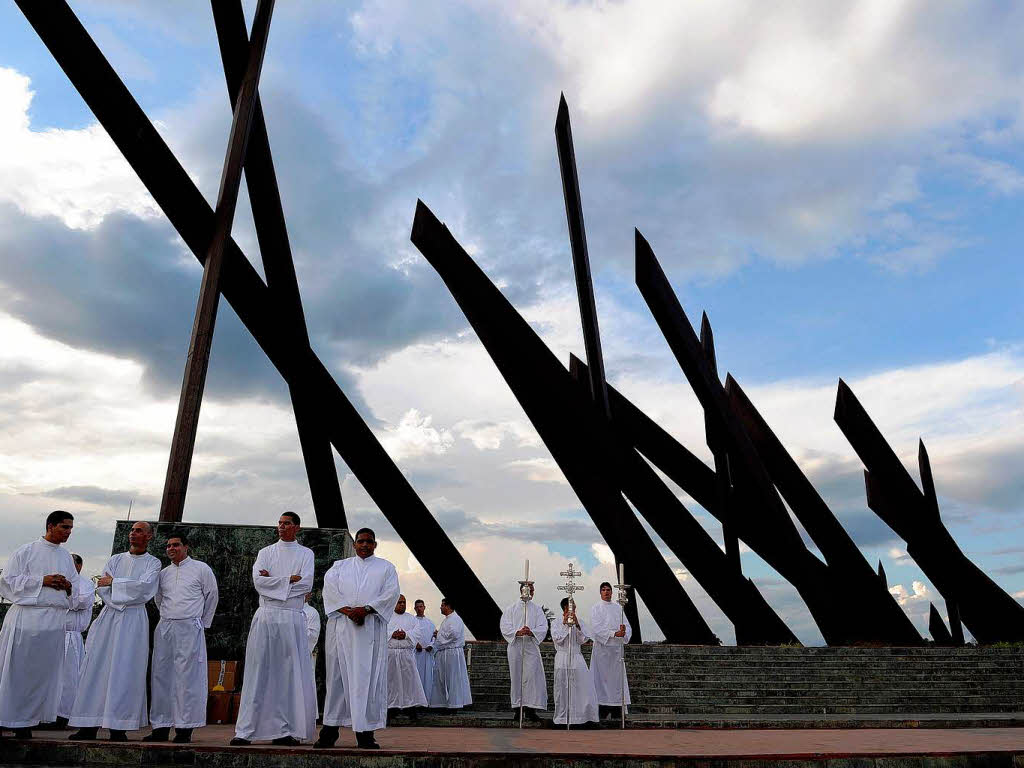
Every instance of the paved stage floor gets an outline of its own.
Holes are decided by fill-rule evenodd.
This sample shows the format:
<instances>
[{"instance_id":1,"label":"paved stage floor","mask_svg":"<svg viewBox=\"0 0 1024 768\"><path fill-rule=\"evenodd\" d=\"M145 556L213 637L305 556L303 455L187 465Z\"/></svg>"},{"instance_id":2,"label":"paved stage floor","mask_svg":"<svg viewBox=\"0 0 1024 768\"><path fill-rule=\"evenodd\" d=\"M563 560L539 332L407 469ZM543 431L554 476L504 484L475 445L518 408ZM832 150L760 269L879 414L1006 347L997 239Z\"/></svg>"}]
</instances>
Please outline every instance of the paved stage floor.
<instances>
[{"instance_id":1,"label":"paved stage floor","mask_svg":"<svg viewBox=\"0 0 1024 768\"><path fill-rule=\"evenodd\" d=\"M737 730L522 730L507 728L453 728L401 727L376 732L382 752L357 751L353 734L343 730L336 751L315 750L310 747L285 748L259 744L248 747L228 747L234 728L222 725L197 729L192 745L147 745L141 762L168 764L221 764L242 765L267 763L306 765L333 756L400 756L415 765L433 764L431 758L444 758L447 764L494 763L496 758L526 765L570 759L584 763L646 760L661 763L667 759L793 761L818 761L836 758L876 758L874 765L890 764L889 758L912 756L943 758L951 756L986 756L986 760L968 760L971 765L983 764L1024 766L1024 728L899 729ZM142 744L135 732L129 745L104 742L68 742L69 731L37 731L34 740L17 742L6 738L0 745L0 762L62 762L68 764L139 764Z\"/></svg>"}]
</instances>

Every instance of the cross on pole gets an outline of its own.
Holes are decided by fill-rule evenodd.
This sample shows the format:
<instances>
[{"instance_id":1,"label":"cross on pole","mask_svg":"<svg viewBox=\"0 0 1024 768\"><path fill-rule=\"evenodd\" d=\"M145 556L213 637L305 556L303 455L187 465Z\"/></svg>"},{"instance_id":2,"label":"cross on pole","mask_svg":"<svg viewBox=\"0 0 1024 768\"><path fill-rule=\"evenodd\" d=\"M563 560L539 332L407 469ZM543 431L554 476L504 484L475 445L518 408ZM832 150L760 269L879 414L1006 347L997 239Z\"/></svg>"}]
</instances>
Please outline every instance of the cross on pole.
<instances>
[{"instance_id":1,"label":"cross on pole","mask_svg":"<svg viewBox=\"0 0 1024 768\"><path fill-rule=\"evenodd\" d=\"M566 577L566 585L558 585L557 590L568 592L569 604L568 603L569 613L567 622L570 626L576 624L574 592L584 591L584 587L575 584L575 577L582 576L582 572L575 571L572 563L570 562L566 570L559 573L560 576Z\"/></svg>"}]
</instances>

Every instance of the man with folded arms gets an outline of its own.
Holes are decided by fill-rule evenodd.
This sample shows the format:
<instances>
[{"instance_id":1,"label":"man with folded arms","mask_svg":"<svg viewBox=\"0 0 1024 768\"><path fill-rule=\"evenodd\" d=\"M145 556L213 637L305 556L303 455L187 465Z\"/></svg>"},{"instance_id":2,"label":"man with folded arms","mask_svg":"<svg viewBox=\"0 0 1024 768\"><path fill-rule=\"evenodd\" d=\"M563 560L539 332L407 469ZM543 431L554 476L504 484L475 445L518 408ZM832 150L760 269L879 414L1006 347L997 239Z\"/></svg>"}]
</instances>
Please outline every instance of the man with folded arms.
<instances>
[{"instance_id":1,"label":"man with folded arms","mask_svg":"<svg viewBox=\"0 0 1024 768\"><path fill-rule=\"evenodd\" d=\"M43 537L22 546L11 555L0 577L0 595L13 603L5 616L0 634L0 727L14 730L15 738L32 738L31 728L42 722L52 722L56 719L61 692L64 655L66 615L74 600L77 573L70 553L61 546L70 536L73 528L73 515L63 511L54 511L47 518Z\"/></svg>"},{"instance_id":2,"label":"man with folded arms","mask_svg":"<svg viewBox=\"0 0 1024 768\"><path fill-rule=\"evenodd\" d=\"M415 718L415 707L426 707L427 701L417 669L415 647L416 619L406 612L406 599L404 595L400 595L387 630L388 634L387 675L389 712L411 708Z\"/></svg>"},{"instance_id":3,"label":"man with folded arms","mask_svg":"<svg viewBox=\"0 0 1024 768\"><path fill-rule=\"evenodd\" d=\"M96 740L99 727L110 729L110 741L127 741L126 731L139 729L148 725L146 675L149 658L149 621L145 605L157 592L161 561L146 551L154 533L149 523L139 520L129 531L129 550L112 556L104 568L104 574L97 582L97 591L105 605L91 628L86 643L86 656L79 687L69 724L80 729L69 738L81 740Z\"/></svg>"},{"instance_id":4,"label":"man with folded arms","mask_svg":"<svg viewBox=\"0 0 1024 768\"><path fill-rule=\"evenodd\" d=\"M297 543L296 537L300 529L300 518L295 512L285 511L278 520L279 541L260 550L252 570L252 581L259 595L259 607L254 615L247 641L242 692L234 737L229 744L244 747L254 740L270 740L274 745L295 746L314 737L317 710L316 697L303 608L306 594L312 590L314 571L314 556L312 550Z\"/></svg>"},{"instance_id":5,"label":"man with folded arms","mask_svg":"<svg viewBox=\"0 0 1024 768\"><path fill-rule=\"evenodd\" d=\"M160 612L160 620L154 633L151 672L152 703L149 717L154 730L142 740L148 742L167 741L171 726L175 729L174 743L190 743L193 729L205 725L208 687L205 630L211 626L219 597L216 579L209 565L189 557L189 541L184 533L173 533L167 538L166 553L172 563L160 572L158 591L154 600Z\"/></svg>"},{"instance_id":6,"label":"man with folded arms","mask_svg":"<svg viewBox=\"0 0 1024 768\"><path fill-rule=\"evenodd\" d=\"M434 681L429 701L429 707L453 710L472 704L472 699L464 650L465 642L465 625L455 611L450 599L443 598L439 609L445 618L436 631L434 640L435 668Z\"/></svg>"}]
</instances>

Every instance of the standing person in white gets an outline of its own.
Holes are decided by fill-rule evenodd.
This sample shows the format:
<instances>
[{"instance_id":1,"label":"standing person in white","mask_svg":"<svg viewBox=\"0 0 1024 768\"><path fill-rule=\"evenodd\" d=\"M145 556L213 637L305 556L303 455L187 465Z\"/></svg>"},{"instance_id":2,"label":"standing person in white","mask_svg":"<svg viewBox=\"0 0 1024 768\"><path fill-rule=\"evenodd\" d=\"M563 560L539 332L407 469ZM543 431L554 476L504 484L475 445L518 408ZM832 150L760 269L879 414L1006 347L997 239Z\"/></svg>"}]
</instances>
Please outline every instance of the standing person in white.
<instances>
[{"instance_id":1,"label":"standing person in white","mask_svg":"<svg viewBox=\"0 0 1024 768\"><path fill-rule=\"evenodd\" d=\"M208 688L205 630L211 626L219 599L218 586L212 570L206 563L192 559L189 555L189 540L183 533L172 533L167 537L166 554L172 563L161 571L157 593L154 600L160 612L160 619L154 634L151 670L151 695L150 720L154 730L142 740L148 742L167 741L171 726L175 729L174 743L190 743L193 729L205 726Z\"/></svg>"},{"instance_id":2,"label":"standing person in white","mask_svg":"<svg viewBox=\"0 0 1024 768\"><path fill-rule=\"evenodd\" d=\"M69 738L83 740L96 740L99 727L110 729L110 741L127 741L126 731L142 728L148 724L147 707L146 675L149 658L149 621L145 605L156 594L161 566L159 559L146 552L154 531L148 522L135 522L129 533L129 550L112 556L104 567L104 574L97 582L97 591L105 605L90 630L86 643L86 656L79 687L69 724L80 729Z\"/></svg>"},{"instance_id":3,"label":"standing person in white","mask_svg":"<svg viewBox=\"0 0 1024 768\"><path fill-rule=\"evenodd\" d=\"M259 595L259 606L253 618L247 641L242 692L234 737L229 744L236 746L248 745L254 740L269 740L276 745L295 746L314 737L316 716L316 698L303 609L306 594L312 590L314 571L314 556L312 550L297 543L296 536L300 530L300 518L295 512L285 511L277 522L279 541L260 550L252 569L252 581Z\"/></svg>"},{"instance_id":4,"label":"standing person in white","mask_svg":"<svg viewBox=\"0 0 1024 768\"><path fill-rule=\"evenodd\" d=\"M17 549L9 558L0 580L0 594L13 603L5 616L0 634L0 727L14 730L15 738L32 738L31 728L42 722L53 722L56 718L61 692L64 655L66 615L75 597L76 570L71 555L61 545L70 537L73 527L73 515L63 511L54 511L47 517L44 536Z\"/></svg>"},{"instance_id":5,"label":"standing person in white","mask_svg":"<svg viewBox=\"0 0 1024 768\"><path fill-rule=\"evenodd\" d=\"M84 656L84 644L82 635L87 630L92 618L92 613L95 594L95 587L91 579L81 576L83 561L80 555L72 553L72 557L76 570L75 592L65 620L65 638L63 679L57 721L58 728L66 728L78 690Z\"/></svg>"},{"instance_id":6,"label":"standing person in white","mask_svg":"<svg viewBox=\"0 0 1024 768\"><path fill-rule=\"evenodd\" d=\"M612 587L609 582L602 582L599 589L601 600L592 607L588 626L593 642L590 669L596 692L600 716L605 712L619 717L623 699L627 706L630 702L629 688L623 661L624 646L630 641L631 627L619 604L611 601Z\"/></svg>"},{"instance_id":7,"label":"standing person in white","mask_svg":"<svg viewBox=\"0 0 1024 768\"><path fill-rule=\"evenodd\" d=\"M322 728L315 747L331 748L339 738L339 726L351 727L356 734L357 746L366 749L380 749L372 732L386 726L388 684L387 679L387 654L388 622L400 593L397 571L393 564L374 555L377 544L374 531L363 527L356 534L354 542L356 556L336 561L325 575L323 594L325 610L329 616L341 615L335 624L333 662L338 668L338 674L328 673L328 699L336 703L336 708L325 708ZM344 699L333 696L330 687L339 676L344 689Z\"/></svg>"},{"instance_id":8,"label":"standing person in white","mask_svg":"<svg viewBox=\"0 0 1024 768\"><path fill-rule=\"evenodd\" d=\"M313 680L314 692L316 696L316 678L315 674L316 658L316 647L319 639L321 628L321 618L319 613L310 603L312 592L308 592L304 597L303 614L306 630L307 644L311 659L311 671L313 675Z\"/></svg>"},{"instance_id":9,"label":"standing person in white","mask_svg":"<svg viewBox=\"0 0 1024 768\"><path fill-rule=\"evenodd\" d=\"M428 703L431 708L457 709L472 704L472 699L464 650L465 642L465 627L448 598L443 598L439 609L445 618L435 632L434 646L435 662L435 676Z\"/></svg>"},{"instance_id":10,"label":"standing person in white","mask_svg":"<svg viewBox=\"0 0 1024 768\"><path fill-rule=\"evenodd\" d=\"M433 638L436 627L432 621L425 616L425 602L421 599L417 599L414 603L416 630L414 635L416 666L425 695L429 697L429 693L432 689L434 671L433 644Z\"/></svg>"},{"instance_id":11,"label":"standing person in white","mask_svg":"<svg viewBox=\"0 0 1024 768\"><path fill-rule=\"evenodd\" d=\"M580 649L589 636L580 619L576 616L574 625L568 625L568 598L563 598L560 604L563 611L562 621L552 623L551 634L556 649L554 683L554 724L566 725L567 719L567 710L570 705L567 699L567 683L571 689L571 712L568 720L570 725L599 721L596 692L588 667Z\"/></svg>"},{"instance_id":12,"label":"standing person in white","mask_svg":"<svg viewBox=\"0 0 1024 768\"><path fill-rule=\"evenodd\" d=\"M426 707L427 701L416 666L415 637L417 626L415 618L406 612L407 603L404 595L400 595L387 629L388 635L387 671L388 689L388 710L412 709L416 707ZM413 709L412 716L416 716Z\"/></svg>"},{"instance_id":13,"label":"standing person in white","mask_svg":"<svg viewBox=\"0 0 1024 768\"><path fill-rule=\"evenodd\" d=\"M512 708L518 713L521 701L526 719L537 720L536 710L545 710L547 706L547 692L546 679L540 652L540 644L546 637L550 625L541 607L532 601L518 599L504 610L500 622L500 631L508 644L507 653L510 675L510 696ZM535 590L532 583L529 587L531 598Z\"/></svg>"}]
</instances>

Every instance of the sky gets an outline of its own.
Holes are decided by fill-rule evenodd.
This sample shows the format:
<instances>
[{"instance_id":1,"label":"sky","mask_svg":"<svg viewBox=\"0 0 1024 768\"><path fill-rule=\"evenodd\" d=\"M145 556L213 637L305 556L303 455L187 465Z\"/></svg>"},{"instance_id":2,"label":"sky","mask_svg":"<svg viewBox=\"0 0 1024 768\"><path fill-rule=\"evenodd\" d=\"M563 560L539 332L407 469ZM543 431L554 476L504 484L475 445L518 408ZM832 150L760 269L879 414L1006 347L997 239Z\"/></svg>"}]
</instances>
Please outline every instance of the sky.
<instances>
[{"instance_id":1,"label":"sky","mask_svg":"<svg viewBox=\"0 0 1024 768\"><path fill-rule=\"evenodd\" d=\"M587 611L602 580L614 580L612 555L440 279L408 239L417 198L430 206L564 364L584 351L552 128L561 92L569 104L608 380L709 464L701 409L633 282L634 227L648 238L694 326L706 311L713 325L720 373L732 372L873 565L883 563L894 595L923 633L931 601L945 615L943 600L898 539L866 506L860 462L832 419L838 378L849 384L916 480L918 438L928 446L943 518L964 551L1015 598L1024 599L1024 322L1020 208L1024 198L1024 6L1002 3L853 0L845 3L641 0L454 0L443 5L376 0L340 4L312 0L276 5L260 88L312 345L500 606L514 602L523 560L529 557L541 604L556 605L558 574L571 560L584 574L578 602ZM201 268L13 3L0 8L0 467L0 567L17 546L40 534L45 513L59 507L77 515L71 546L95 574L109 554L115 519L157 517ZM272 524L284 508L314 520L287 388L226 303L221 302L184 517L194 521ZM214 203L231 117L209 4L76 0L71 6L207 199ZM435 616L440 594L345 464L336 458L348 520L378 529L379 555L395 562L407 597L424 597ZM776 572L744 547L742 567L804 644L824 642L801 599ZM685 589L723 642L734 643L734 629L681 562L661 547ZM258 271L263 271L244 185L232 235ZM672 489L720 544L721 528L681 488ZM660 635L641 603L645 638Z\"/></svg>"}]
</instances>

